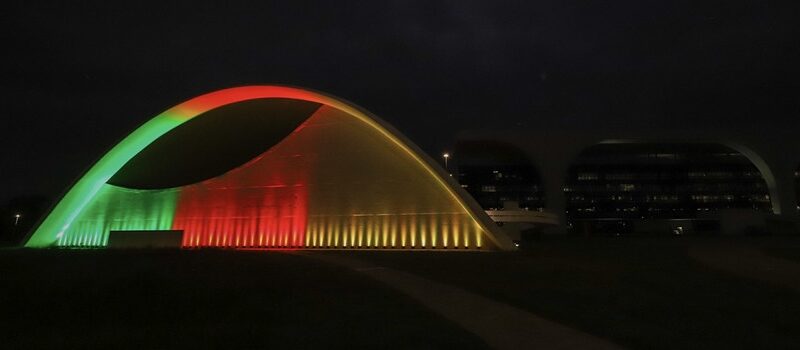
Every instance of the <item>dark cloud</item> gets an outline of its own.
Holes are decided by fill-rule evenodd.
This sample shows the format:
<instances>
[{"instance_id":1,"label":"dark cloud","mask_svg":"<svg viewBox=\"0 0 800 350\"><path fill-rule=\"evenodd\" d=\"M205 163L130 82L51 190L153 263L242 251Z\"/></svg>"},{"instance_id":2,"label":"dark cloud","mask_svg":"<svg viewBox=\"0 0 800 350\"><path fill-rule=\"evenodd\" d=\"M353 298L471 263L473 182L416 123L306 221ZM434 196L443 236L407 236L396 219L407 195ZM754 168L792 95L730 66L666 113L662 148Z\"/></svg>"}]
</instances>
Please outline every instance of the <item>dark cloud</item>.
<instances>
[{"instance_id":1,"label":"dark cloud","mask_svg":"<svg viewBox=\"0 0 800 350\"><path fill-rule=\"evenodd\" d=\"M71 2L38 4L20 0L3 10L0 35L5 47L0 70L4 113L2 133L3 181L11 186L0 190L0 198L20 193L57 192L116 141L156 113L190 97L219 88L256 83L285 83L326 91L356 102L392 123L427 150L438 153L460 128L562 127L611 125L621 127L673 126L753 128L794 126L799 111L797 6L792 2L619 1L595 2L553 1L392 1L388 2L296 1L217 4L158 2L121 5L115 2Z\"/></svg>"}]
</instances>

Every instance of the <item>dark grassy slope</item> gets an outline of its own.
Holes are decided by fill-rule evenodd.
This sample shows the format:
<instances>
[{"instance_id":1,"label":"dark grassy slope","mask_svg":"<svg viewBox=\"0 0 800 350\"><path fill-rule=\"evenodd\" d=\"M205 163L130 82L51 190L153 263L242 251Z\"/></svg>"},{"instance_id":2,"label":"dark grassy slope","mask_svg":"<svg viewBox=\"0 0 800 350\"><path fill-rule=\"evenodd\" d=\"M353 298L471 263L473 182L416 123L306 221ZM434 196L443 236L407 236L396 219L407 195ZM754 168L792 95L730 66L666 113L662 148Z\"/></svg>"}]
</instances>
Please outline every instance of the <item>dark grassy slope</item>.
<instances>
[{"instance_id":1,"label":"dark grassy slope","mask_svg":"<svg viewBox=\"0 0 800 350\"><path fill-rule=\"evenodd\" d=\"M481 348L486 346L473 335L437 316L403 296L353 272L303 257L272 252L198 251L66 251L0 250L0 337L3 349L32 348L81 348L90 347L142 349L167 348Z\"/></svg>"},{"instance_id":2,"label":"dark grassy slope","mask_svg":"<svg viewBox=\"0 0 800 350\"><path fill-rule=\"evenodd\" d=\"M539 315L634 348L676 349L800 348L800 295L789 290L714 271L693 261L685 252L693 240L647 239L626 239L576 240L564 239L539 243L532 251L518 254L496 253L438 253L434 252L392 253L357 252L357 257L454 285L533 312ZM746 240L740 240L737 244L753 244Z\"/></svg>"},{"instance_id":3,"label":"dark grassy slope","mask_svg":"<svg viewBox=\"0 0 800 350\"><path fill-rule=\"evenodd\" d=\"M790 239L768 237L762 240L764 241L760 246L763 252L769 255L776 257L793 261L800 263L800 239L788 240ZM797 279L800 279L799 275Z\"/></svg>"}]
</instances>

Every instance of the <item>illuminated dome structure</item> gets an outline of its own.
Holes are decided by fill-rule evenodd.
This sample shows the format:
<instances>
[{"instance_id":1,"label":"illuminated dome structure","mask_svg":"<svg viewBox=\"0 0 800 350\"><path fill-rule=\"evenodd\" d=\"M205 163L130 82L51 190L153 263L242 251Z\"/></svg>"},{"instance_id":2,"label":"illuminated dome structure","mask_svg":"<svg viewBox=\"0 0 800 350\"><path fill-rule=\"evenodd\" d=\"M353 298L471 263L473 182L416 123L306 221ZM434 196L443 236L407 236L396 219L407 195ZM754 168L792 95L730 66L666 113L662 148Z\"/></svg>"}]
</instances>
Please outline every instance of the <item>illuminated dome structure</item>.
<instances>
[{"instance_id":1,"label":"illuminated dome structure","mask_svg":"<svg viewBox=\"0 0 800 350\"><path fill-rule=\"evenodd\" d=\"M281 248L462 249L509 249L512 242L497 229L480 207L436 164L390 126L355 105L319 92L283 86L249 86L222 90L203 95L169 109L141 126L104 155L65 195L27 240L25 247L107 247L110 234L120 232L180 232L181 247Z\"/></svg>"}]
</instances>

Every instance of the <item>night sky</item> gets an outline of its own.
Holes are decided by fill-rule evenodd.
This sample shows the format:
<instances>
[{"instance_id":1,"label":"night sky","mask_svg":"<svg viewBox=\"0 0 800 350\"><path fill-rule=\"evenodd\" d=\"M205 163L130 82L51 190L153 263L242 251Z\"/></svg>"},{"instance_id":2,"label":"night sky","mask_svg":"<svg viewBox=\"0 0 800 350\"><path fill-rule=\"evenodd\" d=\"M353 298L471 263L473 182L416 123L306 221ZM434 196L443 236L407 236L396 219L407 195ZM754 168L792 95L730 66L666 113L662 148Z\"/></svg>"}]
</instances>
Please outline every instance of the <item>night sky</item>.
<instances>
[{"instance_id":1,"label":"night sky","mask_svg":"<svg viewBox=\"0 0 800 350\"><path fill-rule=\"evenodd\" d=\"M490 1L381 1L345 2L261 1L237 6L159 3L124 6L77 1L37 6L24 1L2 6L0 34L4 48L0 60L2 99L0 203L19 194L57 195L117 141L156 114L194 96L222 88L251 84L281 83L324 91L355 102L391 123L427 151L436 155L451 144L457 130L483 128L589 128L597 126L695 128L798 128L800 113L800 12L795 0L780 3L763 1L651 1L577 2L559 0L510 2Z\"/></svg>"}]
</instances>

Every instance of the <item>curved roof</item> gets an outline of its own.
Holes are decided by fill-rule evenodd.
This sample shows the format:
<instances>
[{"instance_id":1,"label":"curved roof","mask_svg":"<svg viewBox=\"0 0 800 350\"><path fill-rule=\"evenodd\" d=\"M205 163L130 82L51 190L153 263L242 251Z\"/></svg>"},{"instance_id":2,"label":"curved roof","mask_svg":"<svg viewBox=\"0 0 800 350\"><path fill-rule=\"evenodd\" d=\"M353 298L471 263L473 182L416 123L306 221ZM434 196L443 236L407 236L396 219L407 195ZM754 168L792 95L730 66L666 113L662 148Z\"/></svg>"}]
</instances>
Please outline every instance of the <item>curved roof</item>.
<instances>
[{"instance_id":1,"label":"curved roof","mask_svg":"<svg viewBox=\"0 0 800 350\"><path fill-rule=\"evenodd\" d=\"M44 247L53 245L70 227L76 218L98 194L115 174L148 146L170 131L201 114L223 106L249 100L269 98L291 99L316 103L326 106L350 116L364 123L384 138L386 142L393 144L408 156L444 190L479 226L494 247L509 250L511 243L506 236L497 233L492 222L472 198L457 186L450 176L418 148L393 128L376 117L351 103L322 93L292 87L267 85L265 86L249 86L226 89L202 95L180 104L158 115L137 129L109 151L80 178L35 230L25 244L26 247Z\"/></svg>"}]
</instances>

